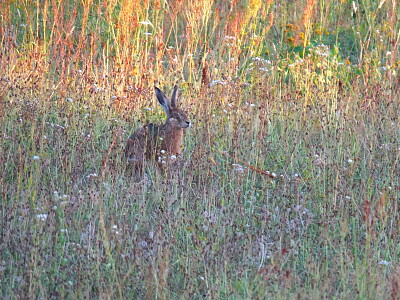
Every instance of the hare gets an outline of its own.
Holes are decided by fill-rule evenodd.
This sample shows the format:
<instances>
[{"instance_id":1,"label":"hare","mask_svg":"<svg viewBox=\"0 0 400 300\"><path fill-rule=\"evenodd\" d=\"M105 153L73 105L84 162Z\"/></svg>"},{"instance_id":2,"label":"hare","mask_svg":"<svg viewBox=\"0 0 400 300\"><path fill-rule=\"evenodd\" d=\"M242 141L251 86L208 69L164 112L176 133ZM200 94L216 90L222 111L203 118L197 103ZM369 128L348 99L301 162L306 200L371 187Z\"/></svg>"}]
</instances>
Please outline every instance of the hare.
<instances>
[{"instance_id":1,"label":"hare","mask_svg":"<svg viewBox=\"0 0 400 300\"><path fill-rule=\"evenodd\" d=\"M187 114L176 106L177 98L178 86L175 86L170 101L166 96L159 88L155 87L155 91L158 101L165 111L167 118L165 124L159 125L150 123L140 128L130 136L127 142L125 152L125 157L129 166L133 167L133 172L141 174L145 160L155 160L162 170L171 165L182 151L182 141L185 129L189 127L191 124Z\"/></svg>"}]
</instances>

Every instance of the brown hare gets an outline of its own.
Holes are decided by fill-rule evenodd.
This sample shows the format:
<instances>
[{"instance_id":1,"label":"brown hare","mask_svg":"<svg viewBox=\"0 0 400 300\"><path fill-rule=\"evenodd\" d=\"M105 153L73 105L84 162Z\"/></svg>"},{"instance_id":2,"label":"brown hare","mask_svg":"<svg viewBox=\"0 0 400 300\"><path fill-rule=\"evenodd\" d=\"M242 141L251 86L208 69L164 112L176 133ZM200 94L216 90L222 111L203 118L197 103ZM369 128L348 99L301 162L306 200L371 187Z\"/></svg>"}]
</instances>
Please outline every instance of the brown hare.
<instances>
[{"instance_id":1,"label":"brown hare","mask_svg":"<svg viewBox=\"0 0 400 300\"><path fill-rule=\"evenodd\" d=\"M190 121L186 113L176 106L177 98L178 86L175 86L170 101L166 96L159 88L155 87L155 91L158 101L165 111L167 118L165 124L159 125L150 123L140 128L131 135L127 142L125 152L125 157L129 166L135 174L141 174L143 167L145 161L155 160L163 171L173 163L182 151L182 141L185 129L190 126Z\"/></svg>"}]
</instances>

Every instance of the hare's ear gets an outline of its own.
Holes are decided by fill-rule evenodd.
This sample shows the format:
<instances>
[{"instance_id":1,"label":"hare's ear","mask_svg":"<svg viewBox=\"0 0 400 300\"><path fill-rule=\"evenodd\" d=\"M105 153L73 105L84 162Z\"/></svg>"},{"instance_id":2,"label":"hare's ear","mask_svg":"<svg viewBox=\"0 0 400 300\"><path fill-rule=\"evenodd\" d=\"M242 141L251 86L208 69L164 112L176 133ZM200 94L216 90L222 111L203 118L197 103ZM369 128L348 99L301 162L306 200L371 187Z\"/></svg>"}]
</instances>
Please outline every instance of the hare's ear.
<instances>
[{"instance_id":1,"label":"hare's ear","mask_svg":"<svg viewBox=\"0 0 400 300\"><path fill-rule=\"evenodd\" d=\"M171 98L171 107L174 108L176 107L176 103L178 91L178 87L179 86L175 85Z\"/></svg>"},{"instance_id":2,"label":"hare's ear","mask_svg":"<svg viewBox=\"0 0 400 300\"><path fill-rule=\"evenodd\" d=\"M168 98L165 95L159 88L155 87L155 91L158 101L163 108L167 115L168 117L170 114L170 106Z\"/></svg>"}]
</instances>

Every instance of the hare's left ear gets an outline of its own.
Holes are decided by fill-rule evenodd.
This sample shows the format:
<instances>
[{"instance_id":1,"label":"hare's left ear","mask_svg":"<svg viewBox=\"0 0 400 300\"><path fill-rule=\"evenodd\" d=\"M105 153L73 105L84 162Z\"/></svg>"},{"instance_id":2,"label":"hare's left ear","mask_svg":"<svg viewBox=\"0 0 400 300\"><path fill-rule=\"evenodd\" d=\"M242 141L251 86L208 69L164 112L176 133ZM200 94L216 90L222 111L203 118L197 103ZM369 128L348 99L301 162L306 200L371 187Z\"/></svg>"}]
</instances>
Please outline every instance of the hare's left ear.
<instances>
[{"instance_id":1,"label":"hare's left ear","mask_svg":"<svg viewBox=\"0 0 400 300\"><path fill-rule=\"evenodd\" d=\"M178 87L179 86L175 85L171 98L171 106L172 108L176 108L176 104L178 91Z\"/></svg>"},{"instance_id":2,"label":"hare's left ear","mask_svg":"<svg viewBox=\"0 0 400 300\"><path fill-rule=\"evenodd\" d=\"M155 87L155 91L158 101L163 108L169 118L171 110L170 109L170 104L168 99L166 96L159 88Z\"/></svg>"}]
</instances>

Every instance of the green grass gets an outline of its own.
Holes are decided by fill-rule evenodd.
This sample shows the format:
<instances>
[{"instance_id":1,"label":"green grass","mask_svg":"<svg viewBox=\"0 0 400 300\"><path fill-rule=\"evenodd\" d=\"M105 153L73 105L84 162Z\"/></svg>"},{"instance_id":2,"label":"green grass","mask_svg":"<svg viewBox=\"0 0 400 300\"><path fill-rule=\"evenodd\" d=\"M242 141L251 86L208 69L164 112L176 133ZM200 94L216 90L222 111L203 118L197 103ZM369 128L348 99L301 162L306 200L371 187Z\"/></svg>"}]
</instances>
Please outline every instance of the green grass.
<instances>
[{"instance_id":1,"label":"green grass","mask_svg":"<svg viewBox=\"0 0 400 300\"><path fill-rule=\"evenodd\" d=\"M131 27L122 14L123 1L105 8L99 3L69 1L63 11L54 9L54 2L39 1L39 11L28 19L25 10L37 9L34 3L10 1L0 8L3 13L0 50L0 200L0 298L10 299L19 298L238 299L395 299L399 298L400 214L400 145L398 52L395 40L400 25L391 18L399 7L367 1L355 1L357 13L352 13L352 2L317 1L310 27L300 25L305 3L278 2L251 13L239 32L234 31L235 16L246 11L247 1L232 7L223 2L212 2L211 8L179 7L179 2L161 3L159 9L131 1L125 3L139 6L137 21L151 20L154 35L143 35L144 27ZM153 165L147 168L147 177L137 184L125 171L122 153L127 137L146 122L162 123L165 116L155 99L153 84L158 85L169 94L175 82L182 88L180 104L188 113L194 125L186 131L183 154L178 169L164 176ZM275 15L274 25L266 31L270 11ZM46 29L43 25L45 5L49 5ZM264 176L265 171L277 174L274 179ZM296 42L301 32L307 42ZM221 38L233 34L237 40Z\"/></svg>"}]
</instances>

